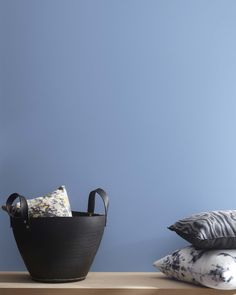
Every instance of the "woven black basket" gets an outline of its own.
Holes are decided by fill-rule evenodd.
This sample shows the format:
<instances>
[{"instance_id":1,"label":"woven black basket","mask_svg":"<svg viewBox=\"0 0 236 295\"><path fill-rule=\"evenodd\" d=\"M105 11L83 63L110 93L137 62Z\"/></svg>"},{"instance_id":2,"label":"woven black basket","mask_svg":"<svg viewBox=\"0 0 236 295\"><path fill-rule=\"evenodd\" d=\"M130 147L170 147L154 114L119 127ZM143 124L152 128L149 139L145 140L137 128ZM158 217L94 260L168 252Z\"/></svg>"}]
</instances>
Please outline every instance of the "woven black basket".
<instances>
[{"instance_id":1,"label":"woven black basket","mask_svg":"<svg viewBox=\"0 0 236 295\"><path fill-rule=\"evenodd\" d=\"M72 212L73 217L54 217L28 218L28 206L25 198L16 193L9 196L5 208L10 217L11 225L18 248L28 271L33 279L42 282L59 282L76 281L85 279L88 272L93 261L100 244L106 224L109 201L106 192L100 188L89 193L88 208L88 212ZM102 198L105 209L104 215L94 213L95 203L95 197L97 193ZM18 213L14 212L12 204L18 197L20 201L20 209Z\"/></svg>"}]
</instances>

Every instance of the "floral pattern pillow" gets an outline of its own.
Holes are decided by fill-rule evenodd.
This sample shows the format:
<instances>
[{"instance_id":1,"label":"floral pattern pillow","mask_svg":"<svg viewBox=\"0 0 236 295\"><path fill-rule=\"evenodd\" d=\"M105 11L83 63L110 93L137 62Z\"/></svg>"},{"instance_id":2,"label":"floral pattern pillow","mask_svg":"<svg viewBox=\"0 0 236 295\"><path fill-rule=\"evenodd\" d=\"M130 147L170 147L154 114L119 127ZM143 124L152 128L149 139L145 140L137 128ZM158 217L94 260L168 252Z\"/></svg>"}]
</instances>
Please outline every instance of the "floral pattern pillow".
<instances>
[{"instance_id":1,"label":"floral pattern pillow","mask_svg":"<svg viewBox=\"0 0 236 295\"><path fill-rule=\"evenodd\" d=\"M28 207L28 213L30 218L45 217L71 217L72 213L70 205L69 200L65 186L62 186L57 189L51 193L47 194L43 196L32 199L27 199ZM19 209L20 205L18 202L15 206Z\"/></svg>"}]
</instances>

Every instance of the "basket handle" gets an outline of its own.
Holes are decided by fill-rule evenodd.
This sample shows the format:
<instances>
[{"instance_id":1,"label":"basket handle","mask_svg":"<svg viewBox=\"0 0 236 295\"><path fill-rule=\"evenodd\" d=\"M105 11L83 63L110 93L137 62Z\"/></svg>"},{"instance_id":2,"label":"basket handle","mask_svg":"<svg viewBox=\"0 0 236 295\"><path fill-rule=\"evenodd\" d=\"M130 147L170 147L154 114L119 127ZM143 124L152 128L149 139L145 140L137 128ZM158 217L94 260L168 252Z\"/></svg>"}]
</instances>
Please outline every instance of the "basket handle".
<instances>
[{"instance_id":1,"label":"basket handle","mask_svg":"<svg viewBox=\"0 0 236 295\"><path fill-rule=\"evenodd\" d=\"M1 207L8 213L11 218L15 218L16 216L16 211L14 206L12 206L13 203L18 197L20 201L20 211L19 209L20 217L23 219L24 225L25 223L27 228L29 226L28 209L28 205L27 201L25 197L20 195L17 193L12 193L8 198L6 202L6 206Z\"/></svg>"},{"instance_id":2,"label":"basket handle","mask_svg":"<svg viewBox=\"0 0 236 295\"><path fill-rule=\"evenodd\" d=\"M99 188L96 189L90 192L89 196L88 205L88 213L94 214L95 204L95 200L96 192L102 199L104 204L105 212L105 227L107 223L107 215L109 204L109 199L107 194L103 189Z\"/></svg>"}]
</instances>

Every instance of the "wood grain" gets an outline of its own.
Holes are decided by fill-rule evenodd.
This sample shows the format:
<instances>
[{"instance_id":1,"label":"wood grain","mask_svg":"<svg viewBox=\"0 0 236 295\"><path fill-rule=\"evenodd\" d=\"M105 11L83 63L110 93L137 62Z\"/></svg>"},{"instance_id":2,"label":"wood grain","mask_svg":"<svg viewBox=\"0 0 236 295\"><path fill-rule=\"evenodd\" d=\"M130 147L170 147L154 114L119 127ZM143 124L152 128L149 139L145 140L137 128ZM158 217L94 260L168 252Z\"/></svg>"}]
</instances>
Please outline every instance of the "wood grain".
<instances>
[{"instance_id":1,"label":"wood grain","mask_svg":"<svg viewBox=\"0 0 236 295\"><path fill-rule=\"evenodd\" d=\"M187 295L225 295L227 294L236 295L236 291L224 291L201 287L168 279L163 275L159 273L127 273L123 272L117 273L105 272L95 273L90 272L85 281L66 283L41 283L32 281L29 275L24 272L0 272L0 295Z\"/></svg>"}]
</instances>

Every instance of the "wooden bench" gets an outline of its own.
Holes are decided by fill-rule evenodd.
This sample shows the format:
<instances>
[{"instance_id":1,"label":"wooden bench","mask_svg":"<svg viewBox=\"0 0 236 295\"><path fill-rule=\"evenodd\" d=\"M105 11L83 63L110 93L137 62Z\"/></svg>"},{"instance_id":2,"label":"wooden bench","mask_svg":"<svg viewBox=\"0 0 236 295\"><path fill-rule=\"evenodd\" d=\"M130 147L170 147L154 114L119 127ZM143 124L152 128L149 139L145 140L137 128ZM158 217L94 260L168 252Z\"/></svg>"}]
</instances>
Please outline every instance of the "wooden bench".
<instances>
[{"instance_id":1,"label":"wooden bench","mask_svg":"<svg viewBox=\"0 0 236 295\"><path fill-rule=\"evenodd\" d=\"M221 295L232 294L236 295L236 291L224 291L201 287L195 286L191 284L179 282L168 279L163 275L159 273L144 273L138 272L134 273L120 272L121 273L104 272L96 273L90 272L84 281L68 283L41 283L32 281L27 272L0 272L0 295L187 295Z\"/></svg>"}]
</instances>

